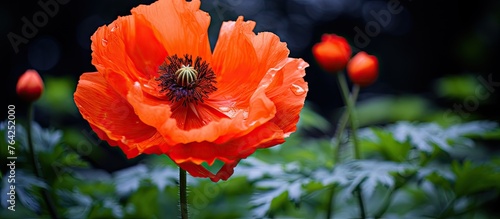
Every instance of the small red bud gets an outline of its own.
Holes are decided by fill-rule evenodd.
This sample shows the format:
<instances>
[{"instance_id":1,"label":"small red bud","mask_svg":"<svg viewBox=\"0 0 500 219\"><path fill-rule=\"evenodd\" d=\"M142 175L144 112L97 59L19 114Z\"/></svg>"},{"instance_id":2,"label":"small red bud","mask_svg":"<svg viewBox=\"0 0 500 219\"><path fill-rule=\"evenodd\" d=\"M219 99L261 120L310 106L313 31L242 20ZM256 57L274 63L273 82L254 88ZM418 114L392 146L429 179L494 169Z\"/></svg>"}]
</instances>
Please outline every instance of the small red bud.
<instances>
[{"instance_id":1,"label":"small red bud","mask_svg":"<svg viewBox=\"0 0 500 219\"><path fill-rule=\"evenodd\" d=\"M314 45L312 49L313 50L313 54L319 65L326 71L330 73L337 73L345 68L348 61L351 55L351 49L346 39L340 36L333 34L323 34L322 41Z\"/></svg>"},{"instance_id":2,"label":"small red bud","mask_svg":"<svg viewBox=\"0 0 500 219\"><path fill-rule=\"evenodd\" d=\"M36 70L27 70L19 79L17 83L16 90L16 91L20 98L24 100L29 102L33 102L37 100L41 95L44 89L44 84L40 76Z\"/></svg>"},{"instance_id":3,"label":"small red bud","mask_svg":"<svg viewBox=\"0 0 500 219\"><path fill-rule=\"evenodd\" d=\"M347 65L347 72L349 77L353 83L363 87L371 84L375 82L378 76L379 66L377 57L373 56L374 55L369 55L365 52L361 51L352 58Z\"/></svg>"}]
</instances>

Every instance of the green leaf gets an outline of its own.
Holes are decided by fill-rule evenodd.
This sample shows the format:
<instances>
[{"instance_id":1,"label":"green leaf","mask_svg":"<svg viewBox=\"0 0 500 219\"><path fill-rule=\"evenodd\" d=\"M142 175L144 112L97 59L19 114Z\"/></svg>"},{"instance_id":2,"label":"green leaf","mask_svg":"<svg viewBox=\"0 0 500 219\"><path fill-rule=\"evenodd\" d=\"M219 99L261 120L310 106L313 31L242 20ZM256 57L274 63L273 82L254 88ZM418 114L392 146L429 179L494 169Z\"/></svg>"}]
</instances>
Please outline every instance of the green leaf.
<instances>
[{"instance_id":1,"label":"green leaf","mask_svg":"<svg viewBox=\"0 0 500 219\"><path fill-rule=\"evenodd\" d=\"M93 200L95 201L93 201L91 210L90 210L88 218L122 218L123 216L123 211L122 206L118 204L117 200L112 199L114 198L107 197L103 199Z\"/></svg>"},{"instance_id":2,"label":"green leaf","mask_svg":"<svg viewBox=\"0 0 500 219\"><path fill-rule=\"evenodd\" d=\"M386 129L393 133L394 138L401 143L408 141L419 150L424 152L431 153L433 152L435 146L445 151L450 152L454 146L453 142L472 146L473 142L466 137L466 135L482 133L496 128L497 124L493 122L483 121L476 121L472 122L454 125L448 128L444 128L435 123L421 123L421 124L405 122L399 122L393 125L391 125Z\"/></svg>"},{"instance_id":3,"label":"green leaf","mask_svg":"<svg viewBox=\"0 0 500 219\"><path fill-rule=\"evenodd\" d=\"M56 115L60 116L66 114L77 115L78 110L77 109L73 99L73 95L76 85L75 81L69 78L63 78L47 77L44 81L45 85L45 89L42 96L39 101L36 102L36 105L39 106L47 112ZM50 118L57 118L55 115Z\"/></svg>"},{"instance_id":4,"label":"green leaf","mask_svg":"<svg viewBox=\"0 0 500 219\"><path fill-rule=\"evenodd\" d=\"M283 169L283 165L279 164L269 164L258 159L253 157L249 157L249 158L242 160L239 165L235 169L234 176L246 176L249 181L255 181L267 177L271 177L285 174Z\"/></svg>"},{"instance_id":5,"label":"green leaf","mask_svg":"<svg viewBox=\"0 0 500 219\"><path fill-rule=\"evenodd\" d=\"M251 205L253 206L253 216L256 217L261 218L269 214L273 214L276 209L281 205L284 199L291 201L297 206L299 206L304 192L304 185L310 184L310 179L301 174L297 163L290 163L286 165L269 164L254 158L245 159L235 172L247 175L249 181L255 181L255 187L261 189L262 192L255 193L252 197Z\"/></svg>"},{"instance_id":6,"label":"green leaf","mask_svg":"<svg viewBox=\"0 0 500 219\"><path fill-rule=\"evenodd\" d=\"M444 150L449 150L450 146L446 142L446 140L443 135L443 129L439 125L432 123L414 124L407 122L400 122L393 125L388 129L394 133L394 138L398 141L402 143L408 141L419 150L429 153L433 152L434 144Z\"/></svg>"},{"instance_id":7,"label":"green leaf","mask_svg":"<svg viewBox=\"0 0 500 219\"><path fill-rule=\"evenodd\" d=\"M407 160L409 153L411 149L411 145L407 142L400 142L395 140L391 132L378 128L371 128L369 129L364 129L359 131L360 133L361 144L364 152L369 151L374 151L379 153L387 160L398 162L402 162Z\"/></svg>"},{"instance_id":8,"label":"green leaf","mask_svg":"<svg viewBox=\"0 0 500 219\"><path fill-rule=\"evenodd\" d=\"M349 182L348 186L343 192L342 197L345 199L350 196L359 185L363 191L363 193L367 198L371 197L374 192L377 185L380 185L388 187L393 187L395 184L395 180L393 174L397 173L402 174L406 173L408 171L412 171L416 168L408 164L391 162L386 161L368 160L356 160L341 164L339 166L345 166L346 171Z\"/></svg>"},{"instance_id":9,"label":"green leaf","mask_svg":"<svg viewBox=\"0 0 500 219\"><path fill-rule=\"evenodd\" d=\"M85 195L81 193L77 188L72 191L64 190L57 190L57 194L59 202L64 209L65 209L64 213L65 217L70 218L88 218L88 216L92 207L93 199L89 195Z\"/></svg>"},{"instance_id":10,"label":"green leaf","mask_svg":"<svg viewBox=\"0 0 500 219\"><path fill-rule=\"evenodd\" d=\"M455 161L452 165L452 170L456 177L454 188L455 193L459 196L471 195L483 191L487 191L493 189L500 190L500 171L489 164L475 165L470 161L466 161L461 164Z\"/></svg>"},{"instance_id":11,"label":"green leaf","mask_svg":"<svg viewBox=\"0 0 500 219\"><path fill-rule=\"evenodd\" d=\"M150 170L148 175L153 184L156 185L159 191L163 191L167 186L176 186L176 182L178 179L178 171L170 167L164 166L158 166L160 167L156 167L151 170Z\"/></svg>"},{"instance_id":12,"label":"green leaf","mask_svg":"<svg viewBox=\"0 0 500 219\"><path fill-rule=\"evenodd\" d=\"M260 193L256 193L253 197L251 202L250 203L250 204L255 207L252 209L252 213L254 217L258 218L262 218L266 216L270 210L271 208L271 204L274 199L285 193L286 189L287 188L279 188L279 187L265 192Z\"/></svg>"},{"instance_id":13,"label":"green leaf","mask_svg":"<svg viewBox=\"0 0 500 219\"><path fill-rule=\"evenodd\" d=\"M349 173L350 169L345 165L340 164L342 165L336 165L333 170L334 171L322 168L314 170L312 174L312 179L315 181L322 183L322 185L326 186L333 185L340 185L342 186L347 185L350 181L349 177L350 177Z\"/></svg>"},{"instance_id":14,"label":"green leaf","mask_svg":"<svg viewBox=\"0 0 500 219\"><path fill-rule=\"evenodd\" d=\"M429 181L433 183L433 184L447 189L451 189L451 184L455 181L456 177L455 176L451 170L449 165L440 164L436 163L431 163L431 164L424 167L419 168L417 174L416 172L417 178L417 179L422 180L424 179Z\"/></svg>"},{"instance_id":15,"label":"green leaf","mask_svg":"<svg viewBox=\"0 0 500 219\"><path fill-rule=\"evenodd\" d=\"M166 196L165 192L160 192L155 187L149 186L141 186L135 193L131 194L131 197L127 200L127 204L125 206L126 214L126 218L178 218L178 197L173 198L165 197L165 199L170 202L164 203L161 199L162 196ZM165 208L168 214L162 217L159 213L164 212ZM195 203L191 203L191 204L195 205ZM170 195L177 194L174 193Z\"/></svg>"},{"instance_id":16,"label":"green leaf","mask_svg":"<svg viewBox=\"0 0 500 219\"><path fill-rule=\"evenodd\" d=\"M384 96L371 98L356 104L356 109L358 116L358 120L363 123L361 125L394 122L402 120L408 120L413 121L422 119L429 115L433 110L429 101L419 96L408 96Z\"/></svg>"},{"instance_id":17,"label":"green leaf","mask_svg":"<svg viewBox=\"0 0 500 219\"><path fill-rule=\"evenodd\" d=\"M40 212L40 203L41 197L39 193L41 188L47 188L47 185L41 180L32 175L21 170L16 170L14 181L9 182L9 178L7 175L3 177L0 197L3 201L2 202L2 207L6 208L10 204L5 200L9 200L10 193L15 193L16 198L15 201L19 200L22 205L27 208L35 212ZM10 186L15 186L14 190L10 190Z\"/></svg>"},{"instance_id":18,"label":"green leaf","mask_svg":"<svg viewBox=\"0 0 500 219\"><path fill-rule=\"evenodd\" d=\"M311 109L310 108L308 104L306 104L306 105L302 110L300 114L300 119L298 125L300 128L309 129L317 129L324 132L327 132L330 127L330 123L323 117L315 112Z\"/></svg>"},{"instance_id":19,"label":"green leaf","mask_svg":"<svg viewBox=\"0 0 500 219\"><path fill-rule=\"evenodd\" d=\"M69 153L67 154L62 159L62 165L70 167L81 167L81 168L89 166L87 162L83 161L79 155L75 153Z\"/></svg>"},{"instance_id":20,"label":"green leaf","mask_svg":"<svg viewBox=\"0 0 500 219\"><path fill-rule=\"evenodd\" d=\"M55 146L59 144L62 137L62 132L58 130L47 129L43 129L38 123L34 122L32 124L32 136L33 146L35 151L50 152L54 150ZM16 124L16 138L20 140L21 146L25 151L29 151L28 146L26 129L20 124Z\"/></svg>"},{"instance_id":21,"label":"green leaf","mask_svg":"<svg viewBox=\"0 0 500 219\"><path fill-rule=\"evenodd\" d=\"M124 196L129 194L135 191L139 188L141 181L147 177L148 168L144 165L139 164L139 165L134 166L118 171L113 174L117 192L120 196Z\"/></svg>"},{"instance_id":22,"label":"green leaf","mask_svg":"<svg viewBox=\"0 0 500 219\"><path fill-rule=\"evenodd\" d=\"M463 100L468 97L475 96L476 89L480 86L479 82L474 76L470 74L465 75L449 76L437 80L436 84L436 88L438 96L451 98L457 100Z\"/></svg>"},{"instance_id":23,"label":"green leaf","mask_svg":"<svg viewBox=\"0 0 500 219\"><path fill-rule=\"evenodd\" d=\"M427 180L433 183L433 184L446 189L451 189L451 183L449 179L440 174L436 172L429 173L426 177Z\"/></svg>"},{"instance_id":24,"label":"green leaf","mask_svg":"<svg viewBox=\"0 0 500 219\"><path fill-rule=\"evenodd\" d=\"M467 137L475 139L493 140L500 140L500 128L496 128L496 129L491 130L478 133L471 133L464 135Z\"/></svg>"}]
</instances>

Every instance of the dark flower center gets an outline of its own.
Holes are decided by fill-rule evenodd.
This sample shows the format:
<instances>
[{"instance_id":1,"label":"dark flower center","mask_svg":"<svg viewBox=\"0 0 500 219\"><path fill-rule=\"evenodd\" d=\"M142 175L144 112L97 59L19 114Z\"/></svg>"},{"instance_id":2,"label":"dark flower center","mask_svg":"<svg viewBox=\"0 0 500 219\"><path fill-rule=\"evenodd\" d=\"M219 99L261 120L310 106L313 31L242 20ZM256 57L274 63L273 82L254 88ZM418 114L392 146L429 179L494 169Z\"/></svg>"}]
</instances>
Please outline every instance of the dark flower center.
<instances>
[{"instance_id":1,"label":"dark flower center","mask_svg":"<svg viewBox=\"0 0 500 219\"><path fill-rule=\"evenodd\" d=\"M212 69L209 64L202 60L201 57L196 57L193 63L192 56L187 54L182 57L178 57L177 55L169 56L166 59L159 68L160 77L156 80L160 81L159 85L161 88L160 92L165 92L168 99L172 103L181 101L185 107L189 103L193 103L197 104L199 101L203 102L203 99L208 97L208 95L218 89L214 86L216 83L216 77Z\"/></svg>"}]
</instances>

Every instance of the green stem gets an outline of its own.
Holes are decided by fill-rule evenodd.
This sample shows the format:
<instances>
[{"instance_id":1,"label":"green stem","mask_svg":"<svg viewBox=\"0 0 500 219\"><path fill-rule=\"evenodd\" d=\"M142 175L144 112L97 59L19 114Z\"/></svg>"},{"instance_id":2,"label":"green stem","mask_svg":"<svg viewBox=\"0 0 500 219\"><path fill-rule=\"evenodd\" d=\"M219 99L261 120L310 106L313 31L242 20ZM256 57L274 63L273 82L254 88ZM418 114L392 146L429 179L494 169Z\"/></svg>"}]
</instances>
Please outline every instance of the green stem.
<instances>
[{"instance_id":1,"label":"green stem","mask_svg":"<svg viewBox=\"0 0 500 219\"><path fill-rule=\"evenodd\" d=\"M345 110L339 120L336 131L334 135L335 143L333 146L334 154L334 165L340 163L340 158L341 144L342 134L344 131L348 121L349 117L349 111ZM328 219L332 217L333 215L333 210L335 203L334 197L335 195L335 186L333 186L329 194L329 200L326 217ZM349 96L352 102L356 102L359 93L359 89L353 89L353 93Z\"/></svg>"},{"instance_id":2,"label":"green stem","mask_svg":"<svg viewBox=\"0 0 500 219\"><path fill-rule=\"evenodd\" d=\"M181 168L179 168L179 187L180 203L180 207L181 219L188 219L188 213L187 194L187 188L186 175L186 171Z\"/></svg>"},{"instance_id":3,"label":"green stem","mask_svg":"<svg viewBox=\"0 0 500 219\"><path fill-rule=\"evenodd\" d=\"M349 113L345 110L339 120L336 131L334 136L335 142L333 146L334 154L334 165L340 163L340 153L341 149L342 133L343 133L348 121L349 115Z\"/></svg>"},{"instance_id":4,"label":"green stem","mask_svg":"<svg viewBox=\"0 0 500 219\"><path fill-rule=\"evenodd\" d=\"M360 210L360 217L363 219L367 218L366 217L366 214L365 209L362 192L362 189L360 188L361 184L359 184L356 190L356 197L357 197Z\"/></svg>"},{"instance_id":5,"label":"green stem","mask_svg":"<svg viewBox=\"0 0 500 219\"><path fill-rule=\"evenodd\" d=\"M333 215L333 211L335 203L335 192L336 186L334 185L333 184L329 194L329 199L327 205L326 219L330 219Z\"/></svg>"},{"instance_id":6,"label":"green stem","mask_svg":"<svg viewBox=\"0 0 500 219\"><path fill-rule=\"evenodd\" d=\"M341 144L342 134L344 131L348 121L349 121L349 111L345 110L342 115L337 126L337 128L334 137L335 141L334 148L334 160L335 164L340 162L340 158ZM359 87L357 86L353 88L353 92L350 96L351 101L354 103L356 102L359 92Z\"/></svg>"},{"instance_id":7,"label":"green stem","mask_svg":"<svg viewBox=\"0 0 500 219\"><path fill-rule=\"evenodd\" d=\"M339 83L344 101L346 104L348 113L350 114L349 118L351 129L352 134L351 132L354 148L353 146L354 152L354 158L357 159L361 159L360 151L358 141L356 129L357 129L357 125L356 121L357 117L355 113L354 104L353 100L350 98L348 89L347 82L344 75L340 73L338 75L337 73ZM359 93L359 86L355 85L353 88L353 93L357 95L356 93Z\"/></svg>"},{"instance_id":8,"label":"green stem","mask_svg":"<svg viewBox=\"0 0 500 219\"><path fill-rule=\"evenodd\" d=\"M343 73L337 74L339 84L344 101L346 104L350 117L349 119L350 123L353 146L354 159L361 159L361 155L358 141L357 132L357 118L354 107L355 106L353 100L349 96L349 92L347 82ZM361 188L358 186L356 190L356 194L360 210L360 214L361 218L366 218L366 216L362 192ZM357 95L359 92L360 87L356 85L353 88L353 93Z\"/></svg>"},{"instance_id":9,"label":"green stem","mask_svg":"<svg viewBox=\"0 0 500 219\"><path fill-rule=\"evenodd\" d=\"M385 213L390 205L392 200L392 196L398 188L394 187L396 188L391 189L384 198L384 201L377 212L376 213L374 217L375 218L382 218L382 217Z\"/></svg>"},{"instance_id":10,"label":"green stem","mask_svg":"<svg viewBox=\"0 0 500 219\"><path fill-rule=\"evenodd\" d=\"M32 165L33 163L34 172L35 176L40 179L43 179L42 171L40 166L38 162L37 161L35 152L32 139L32 130L33 112L33 108L34 108L32 103L30 103L28 107L28 122L26 130L27 130L28 145L30 153L31 159ZM58 217L56 209L54 204L53 203L47 190L42 188L41 191L42 197L48 208L49 214L50 214L52 219L57 219Z\"/></svg>"}]
</instances>

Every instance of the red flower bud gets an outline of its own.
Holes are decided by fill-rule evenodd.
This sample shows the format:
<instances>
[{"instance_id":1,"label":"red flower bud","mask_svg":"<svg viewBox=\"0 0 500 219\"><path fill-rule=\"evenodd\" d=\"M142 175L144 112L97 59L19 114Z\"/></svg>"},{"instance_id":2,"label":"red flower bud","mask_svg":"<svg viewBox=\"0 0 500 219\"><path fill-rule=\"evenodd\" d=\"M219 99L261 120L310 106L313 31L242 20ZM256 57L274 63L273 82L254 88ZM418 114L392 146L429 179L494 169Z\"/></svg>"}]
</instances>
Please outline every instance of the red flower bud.
<instances>
[{"instance_id":1,"label":"red flower bud","mask_svg":"<svg viewBox=\"0 0 500 219\"><path fill-rule=\"evenodd\" d=\"M40 76L36 70L27 70L19 79L16 87L16 91L19 96L24 100L30 102L36 101L41 95L43 91L44 87L43 81L42 80Z\"/></svg>"},{"instance_id":2,"label":"red flower bud","mask_svg":"<svg viewBox=\"0 0 500 219\"><path fill-rule=\"evenodd\" d=\"M330 73L336 73L344 69L351 55L351 49L346 39L340 36L333 34L323 34L322 41L318 43L313 46L313 54L315 58L321 67L325 70Z\"/></svg>"},{"instance_id":3,"label":"red flower bud","mask_svg":"<svg viewBox=\"0 0 500 219\"><path fill-rule=\"evenodd\" d=\"M347 65L347 71L348 75L353 83L362 86L367 86L375 82L378 76L379 66L377 57L373 56L374 55L369 55L365 52L361 51L352 58Z\"/></svg>"}]
</instances>

